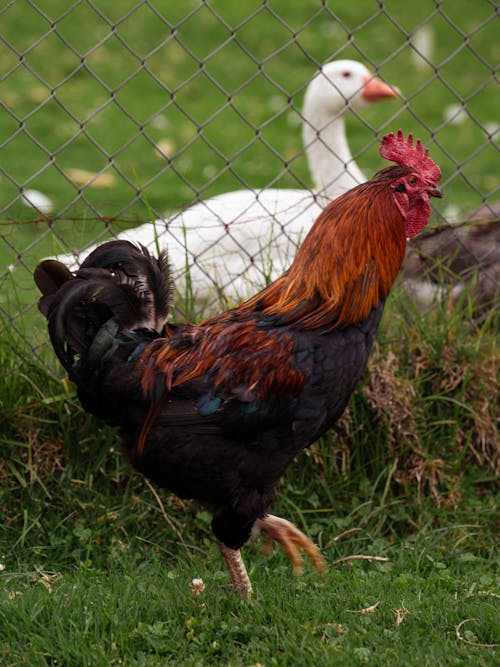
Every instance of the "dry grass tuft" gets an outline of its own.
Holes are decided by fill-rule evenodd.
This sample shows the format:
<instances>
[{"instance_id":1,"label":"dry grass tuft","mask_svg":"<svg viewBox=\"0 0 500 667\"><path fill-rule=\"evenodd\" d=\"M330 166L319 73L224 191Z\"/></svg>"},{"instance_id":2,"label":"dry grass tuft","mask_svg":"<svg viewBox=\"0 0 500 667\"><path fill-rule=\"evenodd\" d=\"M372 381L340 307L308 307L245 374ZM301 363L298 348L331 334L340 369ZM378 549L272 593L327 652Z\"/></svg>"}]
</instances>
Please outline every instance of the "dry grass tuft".
<instances>
[{"instance_id":1,"label":"dry grass tuft","mask_svg":"<svg viewBox=\"0 0 500 667\"><path fill-rule=\"evenodd\" d=\"M419 497L427 493L432 497L438 506L443 503L443 495L441 488L444 481L449 478L445 473L445 464L442 458L431 458L421 450L416 449L415 451L411 451L402 461L400 469L395 472L394 476L395 480L403 486L407 492L411 484L415 483L418 491Z\"/></svg>"},{"instance_id":2,"label":"dry grass tuft","mask_svg":"<svg viewBox=\"0 0 500 667\"><path fill-rule=\"evenodd\" d=\"M438 505L454 503L459 496L460 481L467 464L471 462L488 469L495 475L500 474L500 441L498 431L500 416L499 379L500 375L500 356L494 351L482 349L481 354L473 354L453 338L453 329L447 339L438 349L434 344L419 337L411 341L407 360L396 350L375 345L368 368L367 380L360 392L365 401L367 410L363 422L356 418L353 410L347 410L335 428L336 435L333 439L334 461L343 477L348 476L352 462L352 442L360 442L364 448L373 446L373 438L367 434L378 434L383 443L377 454L380 469L391 461L395 462L394 480L408 492L416 486L418 496L430 495ZM358 437L364 428L364 438Z\"/></svg>"},{"instance_id":3,"label":"dry grass tuft","mask_svg":"<svg viewBox=\"0 0 500 667\"><path fill-rule=\"evenodd\" d=\"M467 447L474 459L481 466L488 466L496 477L500 474L500 435L497 430L500 419L500 355L491 355L488 366L478 362L472 367L468 385L465 391L465 402L471 406L469 417L473 424L471 438L467 429L459 428L458 446L462 449Z\"/></svg>"},{"instance_id":4,"label":"dry grass tuft","mask_svg":"<svg viewBox=\"0 0 500 667\"><path fill-rule=\"evenodd\" d=\"M424 451L421 440L417 420L419 412L418 393L415 383L401 373L399 358L390 349L385 357L381 355L380 350L377 346L369 368L369 377L364 389L365 394L376 421L385 425L387 436L388 457L397 459L394 475L394 480L405 488L407 492L412 484L416 484L419 495L428 492L439 505L442 499L440 488L445 478L445 465L442 458L432 456Z\"/></svg>"},{"instance_id":5,"label":"dry grass tuft","mask_svg":"<svg viewBox=\"0 0 500 667\"><path fill-rule=\"evenodd\" d=\"M377 346L371 360L368 381L364 388L364 392L367 398L376 420L386 424L387 428L387 441L388 451L391 456L397 455L409 447L414 447L419 441L416 419L416 390L414 385L399 372L399 360L390 349L384 358Z\"/></svg>"}]
</instances>

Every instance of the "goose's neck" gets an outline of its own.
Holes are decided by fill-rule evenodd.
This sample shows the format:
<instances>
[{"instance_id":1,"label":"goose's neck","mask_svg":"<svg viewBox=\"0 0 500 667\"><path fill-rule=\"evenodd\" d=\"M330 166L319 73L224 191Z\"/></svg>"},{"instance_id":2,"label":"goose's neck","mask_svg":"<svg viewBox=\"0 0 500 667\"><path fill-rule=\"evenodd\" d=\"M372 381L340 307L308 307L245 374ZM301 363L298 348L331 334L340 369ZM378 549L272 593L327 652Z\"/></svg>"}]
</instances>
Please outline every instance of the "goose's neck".
<instances>
[{"instance_id":1,"label":"goose's neck","mask_svg":"<svg viewBox=\"0 0 500 667\"><path fill-rule=\"evenodd\" d=\"M365 181L365 177L354 161L348 145L345 130L344 110L338 112L337 116L333 117L329 115L318 113L316 109L306 109L304 111L304 122L303 139L310 170L314 183L315 191L330 200Z\"/></svg>"}]
</instances>

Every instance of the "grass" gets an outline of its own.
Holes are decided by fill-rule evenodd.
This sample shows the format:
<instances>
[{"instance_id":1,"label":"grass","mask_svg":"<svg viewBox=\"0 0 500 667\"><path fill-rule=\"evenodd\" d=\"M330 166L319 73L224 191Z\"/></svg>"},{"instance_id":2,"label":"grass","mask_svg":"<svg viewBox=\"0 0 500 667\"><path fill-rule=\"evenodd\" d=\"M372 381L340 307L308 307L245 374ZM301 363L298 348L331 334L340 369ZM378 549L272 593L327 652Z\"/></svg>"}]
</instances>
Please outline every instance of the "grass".
<instances>
[{"instance_id":1,"label":"grass","mask_svg":"<svg viewBox=\"0 0 500 667\"><path fill-rule=\"evenodd\" d=\"M498 609L500 599L497 544L498 470L498 389L491 381L498 358L487 322L476 331L467 330L463 312L433 314L431 319L413 320L394 294L368 375L357 391L338 429L298 458L282 482L273 512L292 520L315 540L330 564L328 574L319 577L308 565L302 578L292 578L289 563L280 551L265 559L258 543L246 545L244 555L255 590L253 601L243 601L221 587L229 578L210 531L210 514L163 492L160 496L122 461L113 432L82 412L69 383L34 360L23 362L20 371L18 353L0 346L0 371L9 379L0 392L3 419L0 441L0 506L4 520L0 526L0 628L2 665L261 665L493 665L499 636ZM195 597L190 582L201 576L206 591ZM351 559L358 554L371 559Z\"/></svg>"},{"instance_id":2,"label":"grass","mask_svg":"<svg viewBox=\"0 0 500 667\"><path fill-rule=\"evenodd\" d=\"M179 522L189 555L164 519L154 498L136 476L121 469L114 452L103 461L91 461L95 472L70 479L84 463L76 457L59 469L58 479L42 493L40 476L28 483L31 502L23 506L22 516L16 517L13 506L19 505L13 490L2 498L2 507L9 507L0 542L0 553L5 569L0 576L0 657L3 665L172 665L297 665L332 664L355 665L494 665L494 647L473 645L498 642L499 581L494 532L495 502L484 484L472 479L463 501L441 512L426 500L418 509L419 520L403 536L399 526L410 519L412 498L382 497L371 484L359 485L358 491L342 499L342 482L336 492L343 511L296 511L293 504L314 505L314 499L301 497L291 482L285 487L277 510L307 524L308 531L315 536L331 564L329 572L321 577L308 570L301 579L291 577L289 564L281 553L265 560L257 546L248 546L244 552L256 593L251 603L221 589L228 576L207 529L206 516L190 506L183 511L166 497L170 520ZM207 588L199 597L192 595L190 581L202 576ZM388 562L348 560L355 553L387 558ZM387 515L395 533L380 527L381 515ZM351 529L358 530L330 545L333 537Z\"/></svg>"},{"instance_id":3,"label":"grass","mask_svg":"<svg viewBox=\"0 0 500 667\"><path fill-rule=\"evenodd\" d=\"M105 573L90 566L66 572L33 570L6 577L7 589L1 596L0 618L4 640L0 653L4 665L27 664L35 666L50 664L79 665L254 665L399 665L494 665L494 647L478 645L494 644L498 636L498 596L494 591L495 580L488 561L464 553L439 560L420 555L418 546L412 543L384 551L392 557L390 563L339 565L320 579L308 573L301 579L291 579L288 567L276 558L268 565L256 554L252 560L251 574L258 591L251 603L221 592L220 585L225 578L213 553L192 559L182 570L150 555L140 560L124 548L112 570ZM196 597L190 590L190 580L202 573L209 582L204 593ZM15 639L5 644L5 637Z\"/></svg>"}]
</instances>

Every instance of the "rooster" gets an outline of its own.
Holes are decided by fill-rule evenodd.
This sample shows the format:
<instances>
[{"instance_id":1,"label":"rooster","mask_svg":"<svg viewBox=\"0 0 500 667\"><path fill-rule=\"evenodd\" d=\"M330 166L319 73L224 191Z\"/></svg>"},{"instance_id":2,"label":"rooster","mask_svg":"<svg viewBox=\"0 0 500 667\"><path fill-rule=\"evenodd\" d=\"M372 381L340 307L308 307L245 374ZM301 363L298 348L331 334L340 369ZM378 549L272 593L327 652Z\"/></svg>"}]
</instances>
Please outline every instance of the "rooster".
<instances>
[{"instance_id":1,"label":"rooster","mask_svg":"<svg viewBox=\"0 0 500 667\"><path fill-rule=\"evenodd\" d=\"M239 306L198 324L174 324L167 321L171 289L166 256L154 259L146 249L124 241L112 241L97 248L74 274L58 261L45 259L35 270L35 280L42 294L38 307L48 320L49 333L55 352L78 389L79 398L85 409L121 428L124 451L133 466L155 483L184 498L193 498L212 511L212 529L231 574L232 584L243 596L251 597L252 587L239 551L255 528L282 546L298 572L303 566L302 550L320 571L326 564L317 547L289 521L267 514L280 478L296 455L320 437L339 418L364 370L385 303L403 261L407 237L416 236L427 224L430 213L429 196L442 197L438 184L442 173L420 144L400 131L382 138L380 155L397 163L333 201L319 216L288 270L269 286Z\"/></svg>"}]
</instances>

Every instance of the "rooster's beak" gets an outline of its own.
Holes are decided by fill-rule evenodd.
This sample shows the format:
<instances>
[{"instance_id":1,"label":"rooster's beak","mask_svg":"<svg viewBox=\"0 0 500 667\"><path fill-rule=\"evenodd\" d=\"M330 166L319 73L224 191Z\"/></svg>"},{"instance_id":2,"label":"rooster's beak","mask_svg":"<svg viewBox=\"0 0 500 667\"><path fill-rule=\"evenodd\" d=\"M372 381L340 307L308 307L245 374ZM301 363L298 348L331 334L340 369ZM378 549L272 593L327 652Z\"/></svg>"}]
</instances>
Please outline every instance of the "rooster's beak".
<instances>
[{"instance_id":1,"label":"rooster's beak","mask_svg":"<svg viewBox=\"0 0 500 667\"><path fill-rule=\"evenodd\" d=\"M439 187L435 187L433 188L429 188L426 190L429 196L440 198L444 198L444 194L443 193Z\"/></svg>"}]
</instances>

